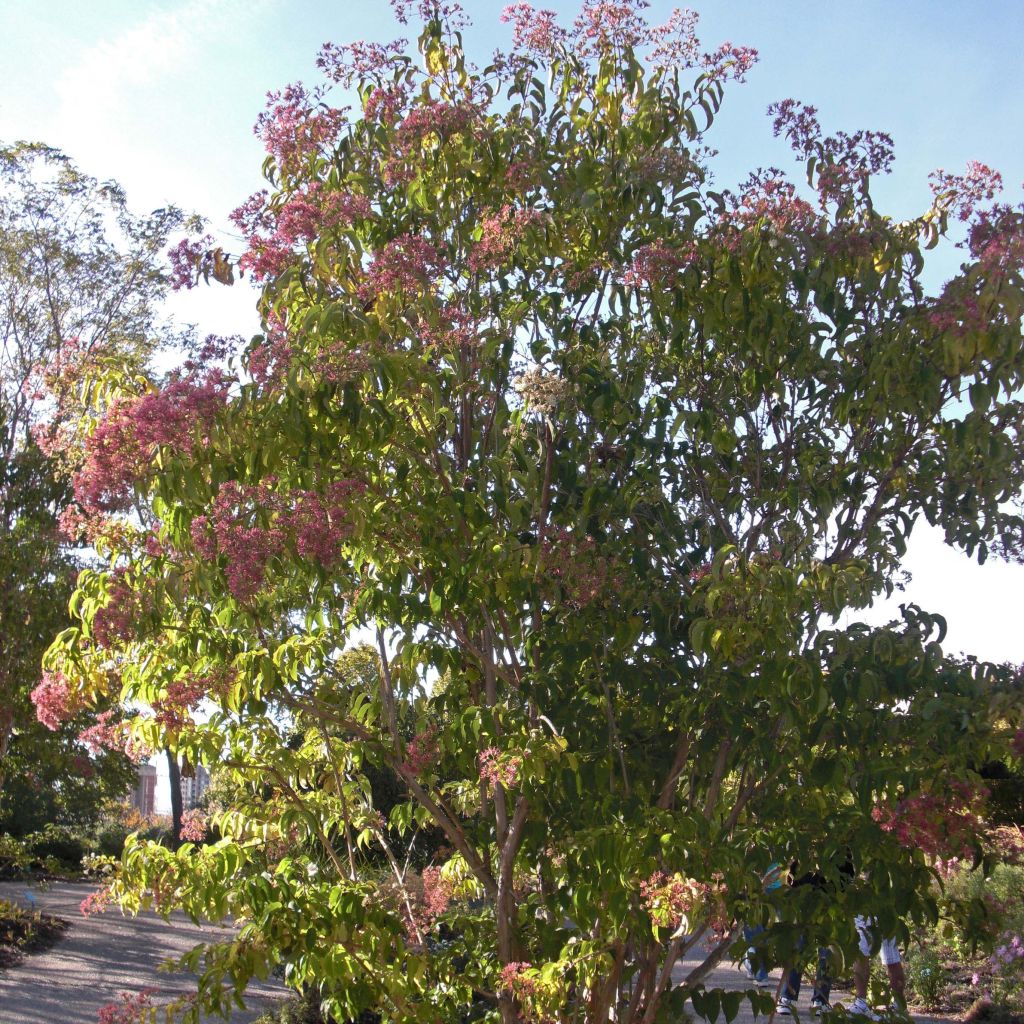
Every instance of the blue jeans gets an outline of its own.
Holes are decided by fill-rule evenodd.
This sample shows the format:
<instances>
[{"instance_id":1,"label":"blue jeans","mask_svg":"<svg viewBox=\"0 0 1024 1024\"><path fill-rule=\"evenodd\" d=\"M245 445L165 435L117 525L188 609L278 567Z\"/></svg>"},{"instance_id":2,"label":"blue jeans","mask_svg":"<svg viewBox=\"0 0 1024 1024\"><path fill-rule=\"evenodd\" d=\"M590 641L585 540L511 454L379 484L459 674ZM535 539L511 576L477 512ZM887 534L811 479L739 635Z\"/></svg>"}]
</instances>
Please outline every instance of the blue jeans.
<instances>
[{"instance_id":1,"label":"blue jeans","mask_svg":"<svg viewBox=\"0 0 1024 1024\"><path fill-rule=\"evenodd\" d=\"M828 1002L831 990L831 978L829 972L829 951L827 947L819 947L816 971L812 998ZM803 970L795 967L790 970L783 993L785 997L795 1000L799 997ZM806 940L801 940L797 947L799 953L802 949Z\"/></svg>"},{"instance_id":2,"label":"blue jeans","mask_svg":"<svg viewBox=\"0 0 1024 1024\"><path fill-rule=\"evenodd\" d=\"M763 982L769 978L769 971L760 957L755 958L750 955L754 951L751 945L754 939L764 931L764 925L749 926L745 925L743 929L744 941L748 944L748 948L746 960L754 971L754 981Z\"/></svg>"}]
</instances>

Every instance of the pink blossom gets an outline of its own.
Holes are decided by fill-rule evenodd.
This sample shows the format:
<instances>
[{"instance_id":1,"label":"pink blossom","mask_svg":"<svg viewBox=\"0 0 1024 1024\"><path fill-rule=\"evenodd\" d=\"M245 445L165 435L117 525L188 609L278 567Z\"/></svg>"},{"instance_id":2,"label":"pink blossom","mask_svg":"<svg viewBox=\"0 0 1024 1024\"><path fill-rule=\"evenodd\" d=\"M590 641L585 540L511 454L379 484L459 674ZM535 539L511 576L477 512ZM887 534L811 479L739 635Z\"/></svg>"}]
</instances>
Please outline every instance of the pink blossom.
<instances>
[{"instance_id":1,"label":"pink blossom","mask_svg":"<svg viewBox=\"0 0 1024 1024\"><path fill-rule=\"evenodd\" d=\"M390 0L392 10L396 19L402 24L407 24L413 13L425 24L437 19L450 30L460 30L468 25L468 20L461 5L451 0Z\"/></svg>"},{"instance_id":2,"label":"pink blossom","mask_svg":"<svg viewBox=\"0 0 1024 1024\"><path fill-rule=\"evenodd\" d=\"M1009 272L1019 272L1024 266L1024 206L1015 209L1005 204L998 204L989 210L976 213L969 231L968 246L972 256L977 260L980 268L988 274L997 277Z\"/></svg>"},{"instance_id":3,"label":"pink blossom","mask_svg":"<svg viewBox=\"0 0 1024 1024\"><path fill-rule=\"evenodd\" d=\"M703 55L702 64L705 75L712 80L731 79L738 82L745 82L745 77L757 61L759 52L751 47L737 46L729 42L724 42L714 52Z\"/></svg>"},{"instance_id":4,"label":"pink blossom","mask_svg":"<svg viewBox=\"0 0 1024 1024\"><path fill-rule=\"evenodd\" d=\"M128 992L122 992L120 1002L108 1003L99 1010L98 1024L140 1024L151 1019L154 1011L151 997L160 990L148 987L133 995Z\"/></svg>"},{"instance_id":5,"label":"pink blossom","mask_svg":"<svg viewBox=\"0 0 1024 1024\"><path fill-rule=\"evenodd\" d=\"M99 889L89 894L80 904L80 912L85 916L103 912L112 900L112 893L110 887L108 886Z\"/></svg>"},{"instance_id":6,"label":"pink blossom","mask_svg":"<svg viewBox=\"0 0 1024 1024\"><path fill-rule=\"evenodd\" d=\"M432 725L417 735L406 744L405 758L403 762L403 768L412 775L418 776L423 774L437 763L439 752L437 741L437 728Z\"/></svg>"},{"instance_id":7,"label":"pink blossom","mask_svg":"<svg viewBox=\"0 0 1024 1024\"><path fill-rule=\"evenodd\" d=\"M481 237L473 246L467 261L470 269L477 272L496 267L505 262L511 257L526 230L540 221L541 216L538 211L530 209L515 209L508 205L504 205L495 213L484 217L481 222Z\"/></svg>"},{"instance_id":8,"label":"pink blossom","mask_svg":"<svg viewBox=\"0 0 1024 1024\"><path fill-rule=\"evenodd\" d=\"M522 2L509 5L502 12L501 21L513 25L513 46L515 50L541 57L549 57L561 46L565 44L569 33L557 24L557 13L548 9L537 10L529 3Z\"/></svg>"},{"instance_id":9,"label":"pink blossom","mask_svg":"<svg viewBox=\"0 0 1024 1024\"><path fill-rule=\"evenodd\" d=\"M527 974L532 968L532 963L524 961L510 962L503 967L500 973L499 989L512 993L519 998L528 997L536 993L538 987L536 979Z\"/></svg>"},{"instance_id":10,"label":"pink blossom","mask_svg":"<svg viewBox=\"0 0 1024 1024\"><path fill-rule=\"evenodd\" d=\"M984 791L976 789L965 783L954 782L949 784L945 796L927 793L905 798L894 805L883 803L873 808L872 817L884 831L893 834L904 847L919 849L932 857L969 856L983 826L975 805L984 796Z\"/></svg>"},{"instance_id":11,"label":"pink blossom","mask_svg":"<svg viewBox=\"0 0 1024 1024\"><path fill-rule=\"evenodd\" d=\"M395 69L403 64L407 40L399 39L385 44L363 41L358 41L347 45L325 44L321 49L316 63L329 79L348 88L357 80L375 79L379 80L390 75Z\"/></svg>"},{"instance_id":12,"label":"pink blossom","mask_svg":"<svg viewBox=\"0 0 1024 1024\"><path fill-rule=\"evenodd\" d=\"M113 403L86 443L84 462L73 478L76 499L86 511L118 511L129 507L134 483L152 469L153 457L160 446L180 451L189 449L197 431L206 431L225 402L227 389L224 377L214 371L200 379L189 377L173 380L160 391L149 393L135 399L119 399Z\"/></svg>"},{"instance_id":13,"label":"pink blossom","mask_svg":"<svg viewBox=\"0 0 1024 1024\"><path fill-rule=\"evenodd\" d=\"M364 281L359 291L360 297L366 300L373 298L380 292L399 291L416 292L428 285L431 277L439 265L439 255L431 243L421 236L406 234L387 243L372 259Z\"/></svg>"},{"instance_id":14,"label":"pink blossom","mask_svg":"<svg viewBox=\"0 0 1024 1024\"><path fill-rule=\"evenodd\" d=\"M79 733L78 739L90 749L94 755L106 750L124 750L125 746L127 730L127 723L123 720L115 720L115 710L108 710L98 715L95 723Z\"/></svg>"},{"instance_id":15,"label":"pink blossom","mask_svg":"<svg viewBox=\"0 0 1024 1024\"><path fill-rule=\"evenodd\" d=\"M199 270L205 255L214 245L213 237L208 234L198 239L185 238L174 247L167 252L171 268L171 289L177 291L183 288L189 290L198 284Z\"/></svg>"},{"instance_id":16,"label":"pink blossom","mask_svg":"<svg viewBox=\"0 0 1024 1024\"><path fill-rule=\"evenodd\" d=\"M203 842L207 836L207 825L202 810L195 808L185 812L182 816L180 835L180 840L196 843Z\"/></svg>"},{"instance_id":17,"label":"pink blossom","mask_svg":"<svg viewBox=\"0 0 1024 1024\"><path fill-rule=\"evenodd\" d=\"M138 590L129 583L126 567L118 567L107 584L106 602L95 611L91 624L91 633L99 648L112 648L119 643L130 642L137 634L141 619L151 611L152 601L150 593L146 590Z\"/></svg>"},{"instance_id":18,"label":"pink blossom","mask_svg":"<svg viewBox=\"0 0 1024 1024\"><path fill-rule=\"evenodd\" d=\"M645 44L649 39L647 22L640 12L650 7L648 0L584 0L580 13L574 23L574 44L579 55L587 57L600 56L614 50L635 49Z\"/></svg>"},{"instance_id":19,"label":"pink blossom","mask_svg":"<svg viewBox=\"0 0 1024 1024\"><path fill-rule=\"evenodd\" d=\"M51 731L56 731L65 723L75 716L81 708L79 701L72 693L65 677L59 672L45 672L40 683L31 693L30 697L36 709L37 720Z\"/></svg>"},{"instance_id":20,"label":"pink blossom","mask_svg":"<svg viewBox=\"0 0 1024 1024\"><path fill-rule=\"evenodd\" d=\"M961 221L967 221L981 203L990 200L1001 191L1003 186L1001 175L986 165L976 161L969 161L965 175L953 175L939 168L930 175L930 188L938 203L951 213L955 213Z\"/></svg>"},{"instance_id":21,"label":"pink blossom","mask_svg":"<svg viewBox=\"0 0 1024 1024\"><path fill-rule=\"evenodd\" d=\"M323 152L334 144L347 122L345 112L322 104L316 95L310 93L301 84L295 83L280 91L268 93L268 110L259 117L254 132L262 139L267 151L285 174L295 174L303 162L313 155Z\"/></svg>"},{"instance_id":22,"label":"pink blossom","mask_svg":"<svg viewBox=\"0 0 1024 1024\"><path fill-rule=\"evenodd\" d=\"M623 279L626 284L633 286L663 284L671 283L683 269L694 261L697 255L696 247L692 242L678 250L672 249L663 242L659 241L638 248L634 254L632 264L626 272Z\"/></svg>"},{"instance_id":23,"label":"pink blossom","mask_svg":"<svg viewBox=\"0 0 1024 1024\"><path fill-rule=\"evenodd\" d=\"M772 228L780 235L793 229L806 231L815 221L814 211L808 203L797 196L795 186L785 178L782 172L774 167L754 172L744 183L739 196L729 196L730 207L722 216L720 225L725 228L745 228L758 225Z\"/></svg>"},{"instance_id":24,"label":"pink blossom","mask_svg":"<svg viewBox=\"0 0 1024 1024\"><path fill-rule=\"evenodd\" d=\"M434 867L428 867L423 870L421 878L423 886L422 905L423 918L429 923L444 914L448 908L452 897L452 883L443 877L440 868Z\"/></svg>"},{"instance_id":25,"label":"pink blossom","mask_svg":"<svg viewBox=\"0 0 1024 1024\"><path fill-rule=\"evenodd\" d=\"M478 755L478 762L481 780L485 782L489 793L493 794L499 785L504 789L511 789L518 784L522 763L521 757L513 755L509 756L503 756L500 750L494 747L488 747Z\"/></svg>"},{"instance_id":26,"label":"pink blossom","mask_svg":"<svg viewBox=\"0 0 1024 1024\"><path fill-rule=\"evenodd\" d=\"M652 49L648 59L655 68L674 69L688 68L695 65L699 56L699 41L696 35L698 16L694 11L687 9L675 9L671 14L669 20L663 25L650 29L648 34Z\"/></svg>"}]
</instances>

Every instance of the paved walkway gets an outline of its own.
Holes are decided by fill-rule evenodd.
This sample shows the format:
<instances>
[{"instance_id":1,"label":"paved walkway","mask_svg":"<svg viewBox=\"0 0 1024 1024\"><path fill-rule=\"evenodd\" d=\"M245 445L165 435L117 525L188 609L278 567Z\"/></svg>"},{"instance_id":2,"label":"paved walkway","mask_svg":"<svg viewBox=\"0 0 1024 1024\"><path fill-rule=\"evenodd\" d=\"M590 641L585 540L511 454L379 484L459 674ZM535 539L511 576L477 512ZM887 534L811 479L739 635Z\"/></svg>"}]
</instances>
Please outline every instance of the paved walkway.
<instances>
[{"instance_id":1,"label":"paved walkway","mask_svg":"<svg viewBox=\"0 0 1024 1024\"><path fill-rule=\"evenodd\" d=\"M57 882L45 890L32 890L37 909L62 917L71 923L63 938L47 952L26 957L18 967L0 971L0 1024L95 1024L101 1007L118 999L122 991L136 992L149 985L160 989L154 1001L159 1004L195 990L193 975L157 973L160 963L183 954L199 943L222 940L226 933L222 928L195 925L183 915L175 914L168 923L154 913L143 913L134 918L125 917L114 907L100 915L82 916L78 905L97 886ZM276 985L253 983L246 996L247 1012L235 1011L230 1024L248 1024L284 991ZM24 883L0 883L0 897L30 907Z\"/></svg>"},{"instance_id":2,"label":"paved walkway","mask_svg":"<svg viewBox=\"0 0 1024 1024\"><path fill-rule=\"evenodd\" d=\"M178 913L168 923L154 913L143 913L134 918L124 917L115 909L86 918L80 913L79 903L96 886L58 882L45 890L32 890L36 908L65 918L71 925L62 940L47 952L27 957L18 967L0 972L0 1024L96 1024L100 1007L117 1000L122 991L136 992L149 985L159 988L158 1004L195 990L192 975L157 973L161 962L180 955L201 942L218 941L226 935L224 928L196 925ZM248 1024L285 992L282 986L254 983L246 994L247 1011L235 1011L229 1024ZM728 963L713 971L706 981L706 988L747 989L751 983ZM0 883L0 898L11 899L29 907L25 884ZM814 1022L809 1006L811 986L806 984L799 1003L799 1024ZM755 1024L749 1003L745 999L734 1024ZM681 980L699 962L695 959L678 964L675 973ZM774 994L780 977L778 970L772 974L772 987L764 990ZM940 1018L916 1017L917 1024L937 1024ZM849 1003L849 993L835 992L834 1000Z\"/></svg>"}]
</instances>

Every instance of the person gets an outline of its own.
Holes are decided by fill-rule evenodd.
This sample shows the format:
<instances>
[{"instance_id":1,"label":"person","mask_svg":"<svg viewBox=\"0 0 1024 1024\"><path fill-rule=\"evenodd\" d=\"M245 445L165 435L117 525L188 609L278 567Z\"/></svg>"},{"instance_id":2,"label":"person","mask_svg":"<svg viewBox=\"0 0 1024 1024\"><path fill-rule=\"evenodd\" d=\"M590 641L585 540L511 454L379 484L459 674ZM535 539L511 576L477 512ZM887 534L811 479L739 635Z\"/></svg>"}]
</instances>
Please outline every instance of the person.
<instances>
[{"instance_id":1,"label":"person","mask_svg":"<svg viewBox=\"0 0 1024 1024\"><path fill-rule=\"evenodd\" d=\"M755 939L765 931L764 925L743 925L743 936L748 945L746 954L739 967L747 977L759 987L764 987L771 984L770 974L767 965L753 944ZM762 880L763 892L773 892L781 887L784 868L777 862L772 862Z\"/></svg>"},{"instance_id":2,"label":"person","mask_svg":"<svg viewBox=\"0 0 1024 1024\"><path fill-rule=\"evenodd\" d=\"M830 998L832 981L829 969L829 951L827 947L819 947L811 1001L811 1012L818 1016L831 1010ZM776 1006L776 1016L792 1016L800 993L803 971L801 967L792 967L786 977L783 993L779 996Z\"/></svg>"},{"instance_id":3,"label":"person","mask_svg":"<svg viewBox=\"0 0 1024 1024\"><path fill-rule=\"evenodd\" d=\"M874 938L873 919L857 915L855 922L859 938L859 954L853 966L855 997L849 1013L875 1021L880 1019L867 1002L867 995L870 970L870 959ZM895 939L890 938L882 941L879 950L879 956L888 973L893 1000L890 1010L906 1013L906 978L901 956Z\"/></svg>"}]
</instances>

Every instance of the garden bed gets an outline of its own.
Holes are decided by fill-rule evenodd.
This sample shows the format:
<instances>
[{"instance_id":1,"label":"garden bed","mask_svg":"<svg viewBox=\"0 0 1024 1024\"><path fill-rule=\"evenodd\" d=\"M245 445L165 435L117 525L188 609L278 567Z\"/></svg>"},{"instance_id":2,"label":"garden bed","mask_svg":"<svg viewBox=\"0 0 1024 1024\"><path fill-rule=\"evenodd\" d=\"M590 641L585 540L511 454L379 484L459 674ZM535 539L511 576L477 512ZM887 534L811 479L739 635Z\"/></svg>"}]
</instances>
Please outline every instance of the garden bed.
<instances>
[{"instance_id":1,"label":"garden bed","mask_svg":"<svg viewBox=\"0 0 1024 1024\"><path fill-rule=\"evenodd\" d=\"M62 918L39 912L28 911L9 901L0 900L0 969L16 966L25 955L42 952L50 948L60 940L68 927L68 922Z\"/></svg>"}]
</instances>

